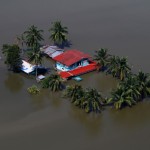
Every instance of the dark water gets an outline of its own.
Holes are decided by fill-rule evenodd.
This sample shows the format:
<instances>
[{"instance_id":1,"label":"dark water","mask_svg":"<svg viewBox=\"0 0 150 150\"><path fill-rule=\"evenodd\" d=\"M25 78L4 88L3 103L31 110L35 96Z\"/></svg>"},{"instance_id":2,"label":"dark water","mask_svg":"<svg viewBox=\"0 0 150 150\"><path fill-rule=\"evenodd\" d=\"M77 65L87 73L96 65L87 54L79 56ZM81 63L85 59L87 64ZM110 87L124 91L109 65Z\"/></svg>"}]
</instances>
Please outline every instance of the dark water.
<instances>
[{"instance_id":1,"label":"dark water","mask_svg":"<svg viewBox=\"0 0 150 150\"><path fill-rule=\"evenodd\" d=\"M52 93L44 89L39 96L30 96L25 89L35 83L35 80L23 74L15 74L8 72L2 60L0 60L0 150L56 150L62 149L65 150L89 150L93 149L97 150L102 149L109 150L150 150L150 102L148 101L141 103L132 108L127 108L121 111L117 111L108 109L98 115L91 114L89 115L69 104L68 100L60 98L62 93ZM94 50L105 47L110 49L110 53L121 56L127 56L135 72L141 69L146 72L150 72L150 63L149 59L150 53L150 21L149 17L150 11L150 0L144 0L78 0L74 1L68 0L36 0L28 0L24 1L18 0L9 1L0 0L0 45L7 43L13 43L16 35L20 34L25 31L27 27L33 24L44 30L45 43L50 43L48 30L52 22L56 20L62 20L63 24L69 28L69 37L72 42L72 47L94 55ZM94 87L101 91L104 95L108 95L112 88L116 87L117 81L108 76L94 72L83 76L84 80L80 83L86 87ZM50 61L48 65L52 65ZM71 81L68 84L75 82Z\"/></svg>"}]
</instances>

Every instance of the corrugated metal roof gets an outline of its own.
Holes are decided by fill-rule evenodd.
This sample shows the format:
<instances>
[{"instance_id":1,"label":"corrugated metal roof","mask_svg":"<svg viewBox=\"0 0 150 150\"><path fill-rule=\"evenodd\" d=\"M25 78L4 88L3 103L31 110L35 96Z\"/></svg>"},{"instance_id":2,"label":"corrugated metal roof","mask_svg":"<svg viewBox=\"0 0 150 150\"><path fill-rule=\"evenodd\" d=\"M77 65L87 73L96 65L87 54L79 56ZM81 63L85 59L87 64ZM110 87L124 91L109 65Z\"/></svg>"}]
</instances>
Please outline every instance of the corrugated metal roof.
<instances>
[{"instance_id":1,"label":"corrugated metal roof","mask_svg":"<svg viewBox=\"0 0 150 150\"><path fill-rule=\"evenodd\" d=\"M59 48L56 46L47 46L47 47L42 49L42 51L46 54L50 56L48 57L53 57L51 58L55 57L63 52L64 52L64 50Z\"/></svg>"},{"instance_id":2,"label":"corrugated metal roof","mask_svg":"<svg viewBox=\"0 0 150 150\"><path fill-rule=\"evenodd\" d=\"M54 60L63 64L67 66L70 66L75 63L78 62L83 59L90 58L90 56L89 55L77 50L69 50L67 51L66 51L63 53L53 58Z\"/></svg>"}]
</instances>

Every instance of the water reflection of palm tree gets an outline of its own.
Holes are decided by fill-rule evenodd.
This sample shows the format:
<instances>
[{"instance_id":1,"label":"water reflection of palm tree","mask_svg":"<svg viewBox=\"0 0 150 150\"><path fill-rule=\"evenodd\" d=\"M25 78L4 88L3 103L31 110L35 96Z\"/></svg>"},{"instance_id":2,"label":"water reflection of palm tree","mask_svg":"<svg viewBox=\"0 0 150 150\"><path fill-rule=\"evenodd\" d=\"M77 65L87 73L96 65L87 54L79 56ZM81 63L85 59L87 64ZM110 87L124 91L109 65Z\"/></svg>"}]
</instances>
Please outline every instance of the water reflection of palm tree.
<instances>
[{"instance_id":1,"label":"water reflection of palm tree","mask_svg":"<svg viewBox=\"0 0 150 150\"><path fill-rule=\"evenodd\" d=\"M98 135L101 129L102 123L102 115L98 114L93 114L95 113L89 114L84 113L82 110L81 110L72 105L70 111L69 115L77 122L82 125L85 130L87 130L87 133L93 136L94 136Z\"/></svg>"}]
</instances>

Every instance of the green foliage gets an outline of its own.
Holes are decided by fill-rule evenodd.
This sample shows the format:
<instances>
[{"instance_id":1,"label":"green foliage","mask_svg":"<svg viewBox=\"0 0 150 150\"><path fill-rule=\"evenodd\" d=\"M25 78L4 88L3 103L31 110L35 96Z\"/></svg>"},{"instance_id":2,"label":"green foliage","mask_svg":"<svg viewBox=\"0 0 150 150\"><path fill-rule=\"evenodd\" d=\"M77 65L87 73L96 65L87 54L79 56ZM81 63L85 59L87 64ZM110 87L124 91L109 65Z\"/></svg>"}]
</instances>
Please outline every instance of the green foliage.
<instances>
[{"instance_id":1,"label":"green foliage","mask_svg":"<svg viewBox=\"0 0 150 150\"><path fill-rule=\"evenodd\" d=\"M114 56L110 59L107 72L112 74L114 78L115 77L118 77L121 81L125 79L130 73L131 69L128 64L127 62L127 58L124 57L120 58L118 56Z\"/></svg>"},{"instance_id":2,"label":"green foliage","mask_svg":"<svg viewBox=\"0 0 150 150\"><path fill-rule=\"evenodd\" d=\"M121 81L125 79L131 71L131 69L128 64L127 60L128 59L124 57L112 56L109 54L108 55L108 50L103 48L102 48L94 53L97 53L94 55L94 59L97 63L99 67L103 71L107 71L105 72L113 75L113 77L116 77L120 79Z\"/></svg>"},{"instance_id":3,"label":"green foliage","mask_svg":"<svg viewBox=\"0 0 150 150\"><path fill-rule=\"evenodd\" d=\"M103 99L100 93L95 89L86 89L84 95L82 99L84 100L83 107L84 105L85 112L89 113L90 112L100 112L102 107L103 101Z\"/></svg>"},{"instance_id":4,"label":"green foliage","mask_svg":"<svg viewBox=\"0 0 150 150\"><path fill-rule=\"evenodd\" d=\"M74 85L68 86L67 85L65 92L64 91L64 96L70 98L72 103L75 103L75 101L81 98L82 97L83 97L84 92L82 86L77 84Z\"/></svg>"},{"instance_id":5,"label":"green foliage","mask_svg":"<svg viewBox=\"0 0 150 150\"><path fill-rule=\"evenodd\" d=\"M136 76L138 82L141 95L141 98L144 98L150 96L150 75L147 73L143 73L141 70Z\"/></svg>"},{"instance_id":6,"label":"green foliage","mask_svg":"<svg viewBox=\"0 0 150 150\"><path fill-rule=\"evenodd\" d=\"M124 87L118 86L117 90L113 91L112 94L111 98L107 100L108 105L110 103L112 103L116 109L121 109L122 107L129 106L131 107L132 105L136 104L136 102L130 95L129 93L128 95L128 92L124 90Z\"/></svg>"},{"instance_id":7,"label":"green foliage","mask_svg":"<svg viewBox=\"0 0 150 150\"><path fill-rule=\"evenodd\" d=\"M29 62L30 62L36 65L36 78L37 76L37 66L41 64L42 62L42 53L39 51L33 51L28 53Z\"/></svg>"},{"instance_id":8,"label":"green foliage","mask_svg":"<svg viewBox=\"0 0 150 150\"><path fill-rule=\"evenodd\" d=\"M24 32L24 33L26 44L29 48L31 48L35 51L37 47L41 44L40 43L43 39L43 38L42 34L43 30L38 30L38 28L36 26L32 25L32 26L28 28L28 30Z\"/></svg>"},{"instance_id":9,"label":"green foliage","mask_svg":"<svg viewBox=\"0 0 150 150\"><path fill-rule=\"evenodd\" d=\"M49 86L49 83L51 79L50 77L47 77L41 81L41 84L42 88L49 88L50 84Z\"/></svg>"},{"instance_id":10,"label":"green foliage","mask_svg":"<svg viewBox=\"0 0 150 150\"><path fill-rule=\"evenodd\" d=\"M56 91L62 90L63 86L62 82L63 84L63 82L62 78L57 74L51 74L50 76L44 79L41 83L43 88L50 88L50 90L55 92Z\"/></svg>"},{"instance_id":11,"label":"green foliage","mask_svg":"<svg viewBox=\"0 0 150 150\"><path fill-rule=\"evenodd\" d=\"M5 64L7 64L9 70L11 70L15 72L19 71L22 64L20 53L20 49L17 44L16 46L15 44L13 45L4 44L2 48L2 51L6 59L5 62Z\"/></svg>"},{"instance_id":12,"label":"green foliage","mask_svg":"<svg viewBox=\"0 0 150 150\"><path fill-rule=\"evenodd\" d=\"M94 59L100 67L101 68L102 67L103 68L107 66L109 57L110 55L109 56L107 52L109 51L107 49L103 48L102 48L97 51L94 52L97 54L94 55Z\"/></svg>"},{"instance_id":13,"label":"green foliage","mask_svg":"<svg viewBox=\"0 0 150 150\"><path fill-rule=\"evenodd\" d=\"M71 101L74 105L79 107L80 108L86 110L84 111L88 113L91 112L100 112L102 108L103 102L104 100L99 92L98 93L96 89L83 89L81 85L75 84L76 85L68 86L67 87L64 94L66 97L70 98Z\"/></svg>"},{"instance_id":14,"label":"green foliage","mask_svg":"<svg viewBox=\"0 0 150 150\"><path fill-rule=\"evenodd\" d=\"M49 29L49 31L51 34L50 38L54 43L54 44L58 45L62 45L64 41L65 42L67 40L66 36L68 33L67 29L69 29L67 27L63 27L60 21L55 21L57 22L53 22L52 25L53 25L52 28Z\"/></svg>"},{"instance_id":15,"label":"green foliage","mask_svg":"<svg viewBox=\"0 0 150 150\"><path fill-rule=\"evenodd\" d=\"M39 94L40 92L40 91L36 85L33 85L26 90L31 94Z\"/></svg>"}]
</instances>

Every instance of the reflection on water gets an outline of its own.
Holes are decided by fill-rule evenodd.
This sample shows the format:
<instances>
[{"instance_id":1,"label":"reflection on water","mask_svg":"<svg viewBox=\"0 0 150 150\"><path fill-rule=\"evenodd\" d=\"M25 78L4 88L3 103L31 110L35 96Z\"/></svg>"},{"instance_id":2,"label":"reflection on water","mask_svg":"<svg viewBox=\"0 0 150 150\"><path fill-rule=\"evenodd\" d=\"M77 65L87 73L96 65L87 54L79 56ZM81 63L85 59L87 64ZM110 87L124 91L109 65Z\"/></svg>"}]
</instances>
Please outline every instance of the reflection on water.
<instances>
[{"instance_id":1,"label":"reflection on water","mask_svg":"<svg viewBox=\"0 0 150 150\"><path fill-rule=\"evenodd\" d=\"M53 92L49 90L51 89L41 89L40 93L37 95L30 95L31 101L32 104L34 108L38 110L43 109L48 106L50 105L55 108L57 108L61 107L62 100L61 96L62 98L62 92Z\"/></svg>"},{"instance_id":2,"label":"reflection on water","mask_svg":"<svg viewBox=\"0 0 150 150\"><path fill-rule=\"evenodd\" d=\"M109 115L113 123L117 125L118 129L120 127L122 127L127 130L129 131L135 129L139 127L141 127L141 126L143 123L146 124L149 122L150 124L150 118L149 120L150 112L149 110L150 106L150 102L148 101L143 101L145 102L140 102L136 105L130 108L123 109L118 111L119 110L110 109L109 111Z\"/></svg>"},{"instance_id":3,"label":"reflection on water","mask_svg":"<svg viewBox=\"0 0 150 150\"><path fill-rule=\"evenodd\" d=\"M6 86L8 89L9 90L12 92L16 92L20 91L24 84L24 80L23 79L20 75L21 74L17 74L10 72L9 72L4 82Z\"/></svg>"},{"instance_id":4,"label":"reflection on water","mask_svg":"<svg viewBox=\"0 0 150 150\"><path fill-rule=\"evenodd\" d=\"M100 115L87 114L72 105L65 99L60 98L62 93L53 93L49 90L42 90L39 96L30 96L25 90L30 86L35 83L35 79L21 74L14 74L6 71L5 66L1 62L4 60L0 60L0 109L1 118L2 122L8 126L14 125L10 134L0 135L0 149L3 150L45 150L54 149L89 150L93 149L97 150L101 149L108 150L131 150L129 149L138 150L149 150L150 145L149 141L150 111L150 106L149 102L140 103L131 108L126 108L120 111L110 109L103 111ZM145 72L150 72L149 62L150 50L149 52L150 42L149 43L150 35L150 21L149 17L150 11L150 0L112 0L76 0L72 1L68 0L62 0L60 5L60 0L27 0L23 1L15 0L11 1L5 0L0 0L0 20L1 24L0 33L0 47L5 43L13 43L15 35L19 35L25 31L27 27L33 24L44 30L44 34L45 44L52 44L49 39L50 33L47 31L50 27L50 23L57 20L61 20L64 25L68 27L69 31L69 38L72 42L71 48L80 50L92 54L101 47L105 47L109 49L111 54L122 56L128 56L129 63L133 64L135 71L141 69ZM111 89L116 87L117 81L111 77L101 73L93 72L82 76L84 80L79 83L84 87L92 87L102 92L104 96L109 96ZM47 67L52 68L53 61L48 61L43 63ZM74 81L69 81L68 84L77 83ZM15 122L16 119L21 121L22 123ZM25 127L24 131L20 130ZM96 139L92 140L95 135ZM89 138L91 134L91 139Z\"/></svg>"},{"instance_id":5,"label":"reflection on water","mask_svg":"<svg viewBox=\"0 0 150 150\"><path fill-rule=\"evenodd\" d=\"M86 129L89 134L93 136L98 135L103 122L102 121L102 114L97 114L93 113L89 114L85 113L84 110L81 110L75 106L71 105L70 107L71 107L69 114L71 117L72 118L73 118L83 126L83 129Z\"/></svg>"}]
</instances>

